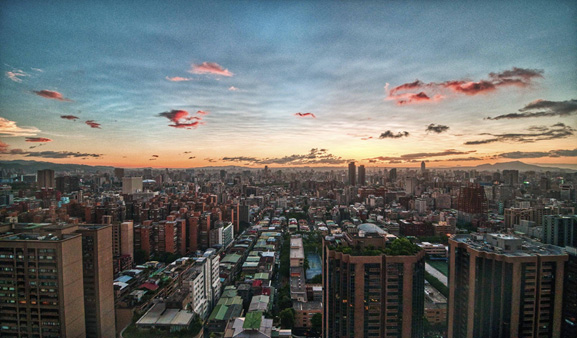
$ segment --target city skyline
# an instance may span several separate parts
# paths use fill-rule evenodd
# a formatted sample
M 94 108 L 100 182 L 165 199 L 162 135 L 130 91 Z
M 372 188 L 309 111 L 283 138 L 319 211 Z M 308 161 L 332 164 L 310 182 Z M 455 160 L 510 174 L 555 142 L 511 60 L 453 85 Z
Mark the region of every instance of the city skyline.
M 440 2 L 389 3 L 277 2 L 155 3 L 58 3 L 29 2 L 4 4 L 1 15 L 0 160 L 30 160 L 125 167 L 184 168 L 206 166 L 342 166 L 353 161 L 368 168 L 390 166 L 419 167 L 424 160 L 427 168 L 513 161 L 549 165 L 577 165 L 577 124 L 577 45 L 576 4 L 570 1 L 488 2 L 479 4 Z

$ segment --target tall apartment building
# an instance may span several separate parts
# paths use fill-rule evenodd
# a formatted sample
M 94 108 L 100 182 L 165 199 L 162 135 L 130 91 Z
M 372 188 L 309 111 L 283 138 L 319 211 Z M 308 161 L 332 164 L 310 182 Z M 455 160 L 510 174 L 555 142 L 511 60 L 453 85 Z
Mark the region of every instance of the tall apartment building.
M 112 227 L 108 225 L 81 226 L 73 225 L 49 225 L 36 229 L 38 233 L 22 233 L 0 237 L 0 291 L 0 336 L 5 337 L 37 336 L 48 337 L 115 337 L 115 318 L 112 261 Z
M 558 215 L 547 215 L 543 217 L 543 242 L 546 243 L 564 247 L 567 246 L 577 247 L 577 215 L 566 216 Z
M 38 188 L 55 188 L 55 179 L 54 170 L 49 169 L 45 169 L 43 170 L 38 170 L 37 173 L 37 180 Z
M 142 192 L 143 188 L 143 181 L 142 177 L 123 177 L 122 180 L 122 193 L 125 194 L 133 194 L 138 192 Z
M 567 254 L 559 247 L 547 245 L 508 235 L 498 234 L 455 235 L 450 239 L 449 280 L 448 337 L 560 337 L 562 314 L 564 264 L 568 258 Z
M 356 184 L 356 169 L 355 162 L 350 162 L 348 166 L 348 181 L 349 185 L 355 186 Z
M 366 183 L 366 169 L 364 165 L 360 165 L 358 169 L 358 183 L 360 186 L 364 186 Z
M 566 250 L 569 256 L 569 260 L 567 261 L 565 269 L 564 291 L 563 300 L 564 298 L 563 309 L 562 333 L 561 337 L 566 338 L 572 338 L 577 337 L 577 247 L 565 247 Z
M 82 251 L 82 238 L 81 234 L 47 235 L 22 233 L 0 237 L 0 337 L 31 337 L 35 336 L 50 337 L 84 337 L 86 331 L 85 324 Z
M 387 252 L 385 235 L 382 230 L 371 224 L 363 224 L 359 226 L 359 236 L 346 233 L 338 237 L 327 237 L 323 244 L 323 290 L 324 294 L 323 323 L 323 337 L 423 337 L 424 300 L 424 262 L 425 252 L 404 239 L 392 244 Z M 401 252 L 391 249 L 402 243 L 411 255 L 396 255 Z

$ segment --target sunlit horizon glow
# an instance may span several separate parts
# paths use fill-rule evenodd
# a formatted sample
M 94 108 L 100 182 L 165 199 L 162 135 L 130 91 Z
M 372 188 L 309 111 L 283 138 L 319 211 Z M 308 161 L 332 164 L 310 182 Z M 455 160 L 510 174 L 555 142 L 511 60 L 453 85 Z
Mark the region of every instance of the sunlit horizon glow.
M 4 3 L 0 18 L 3 28 L 0 32 L 2 78 L 0 82 L 0 161 L 27 160 L 134 168 L 188 168 L 208 166 L 281 167 L 344 167 L 351 161 L 371 167 L 419 167 L 424 160 L 428 168 L 459 167 L 513 161 L 552 166 L 577 166 L 577 42 L 576 3 L 571 1 L 525 1 L 469 3 L 438 2 L 384 3 L 376 2 L 344 3 L 328 1 L 298 2 L 140 2 L 138 6 L 120 2 L 81 3 L 28 1 Z

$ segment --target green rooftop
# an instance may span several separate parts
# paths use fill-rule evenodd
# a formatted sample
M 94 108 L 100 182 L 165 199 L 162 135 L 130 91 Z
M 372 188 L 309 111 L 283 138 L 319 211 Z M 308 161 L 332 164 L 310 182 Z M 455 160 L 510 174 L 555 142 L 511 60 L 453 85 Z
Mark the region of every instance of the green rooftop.
M 243 326 L 244 329 L 254 330 L 258 330 L 260 328 L 262 320 L 263 314 L 264 313 L 260 311 L 256 311 L 254 312 L 250 312 L 246 314 L 245 320 Z

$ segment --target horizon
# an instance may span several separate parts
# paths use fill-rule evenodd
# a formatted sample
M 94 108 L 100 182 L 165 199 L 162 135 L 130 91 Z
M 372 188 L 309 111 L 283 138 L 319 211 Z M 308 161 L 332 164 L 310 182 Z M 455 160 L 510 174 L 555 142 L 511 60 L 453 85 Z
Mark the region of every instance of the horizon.
M 430 169 L 519 161 L 540 166 L 577 169 L 577 46 L 569 41 L 577 41 L 577 3 L 569 1 L 496 2 L 455 4 L 451 2 L 378 3 L 290 2 L 183 2 L 157 3 L 145 0 L 137 6 L 115 2 L 82 3 L 6 2 L 1 15 L 2 75 L 0 82 L 0 161 L 31 160 L 65 164 L 135 168 L 188 168 L 236 166 L 249 168 L 344 167 L 351 161 L 369 168 L 418 168 L 423 160 Z

